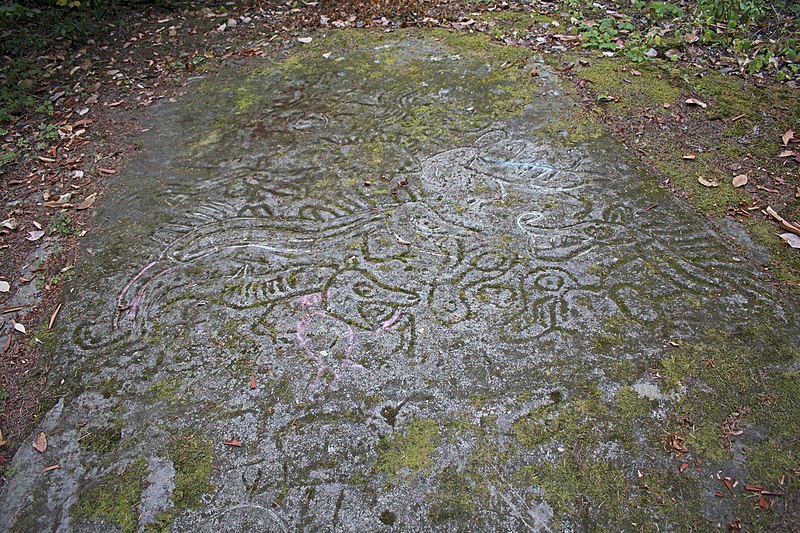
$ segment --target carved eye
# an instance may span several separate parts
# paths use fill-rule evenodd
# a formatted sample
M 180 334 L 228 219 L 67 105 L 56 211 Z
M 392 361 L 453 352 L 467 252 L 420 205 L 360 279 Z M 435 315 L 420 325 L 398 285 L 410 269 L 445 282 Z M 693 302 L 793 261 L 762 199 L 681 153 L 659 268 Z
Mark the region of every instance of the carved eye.
M 560 289 L 564 284 L 565 280 L 563 276 L 555 273 L 551 273 L 549 274 L 544 274 L 539 277 L 535 280 L 535 285 L 541 289 L 548 291 L 556 291 Z

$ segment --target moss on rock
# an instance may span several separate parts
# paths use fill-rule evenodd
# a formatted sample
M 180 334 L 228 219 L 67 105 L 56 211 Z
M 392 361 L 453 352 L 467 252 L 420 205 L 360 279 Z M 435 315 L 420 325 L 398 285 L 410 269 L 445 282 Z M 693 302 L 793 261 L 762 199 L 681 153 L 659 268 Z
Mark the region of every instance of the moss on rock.
M 138 518 L 136 510 L 139 504 L 144 482 L 148 472 L 147 462 L 141 458 L 126 466 L 119 472 L 113 472 L 86 487 L 81 493 L 78 502 L 72 511 L 73 517 L 80 520 L 94 521 L 99 520 L 118 526 L 124 533 L 135 532 L 138 528 Z
M 438 426 L 435 421 L 428 419 L 414 419 L 409 424 L 405 434 L 397 433 L 390 437 L 383 437 L 379 444 L 376 470 L 388 474 L 390 480 L 394 482 L 403 478 L 409 478 L 423 471 L 429 470 L 433 464 L 433 457 L 441 438 Z

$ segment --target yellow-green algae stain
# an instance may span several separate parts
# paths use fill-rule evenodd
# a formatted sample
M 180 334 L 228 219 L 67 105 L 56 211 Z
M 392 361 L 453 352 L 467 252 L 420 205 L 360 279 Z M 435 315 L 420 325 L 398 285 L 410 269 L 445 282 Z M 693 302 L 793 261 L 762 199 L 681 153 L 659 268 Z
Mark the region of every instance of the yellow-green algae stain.
M 252 73 L 243 85 L 239 82 L 221 91 L 232 94 L 240 120 L 253 116 L 252 110 L 267 102 L 269 92 L 262 89 L 273 79 L 286 80 L 313 80 L 322 75 L 337 73 L 343 82 L 352 81 L 362 84 L 367 94 L 400 94 L 423 87 L 429 95 L 449 95 L 416 102 L 397 104 L 402 114 L 400 134 L 390 142 L 362 140 L 354 157 L 363 157 L 365 165 L 379 165 L 379 172 L 397 169 L 396 146 L 410 141 L 445 145 L 459 139 L 463 129 L 477 131 L 487 126 L 497 119 L 518 113 L 534 97 L 536 82 L 525 68 L 532 55 L 525 48 L 496 45 L 483 34 L 465 34 L 437 29 L 424 32 L 425 39 L 432 39 L 440 45 L 443 57 L 421 58 L 407 57 L 397 50 L 398 35 L 358 31 L 335 32 L 291 53 L 287 59 L 272 62 Z M 480 60 L 483 64 L 482 71 L 461 77 L 459 86 L 453 88 L 450 73 L 442 74 L 437 71 L 450 63 L 457 69 L 462 59 Z M 321 99 L 310 103 L 308 111 L 342 117 L 342 102 Z M 400 37 L 411 40 L 422 33 L 407 29 Z M 206 138 L 215 139 L 213 132 L 207 132 Z
M 433 457 L 440 440 L 439 426 L 434 420 L 426 419 L 414 419 L 409 424 L 404 434 L 399 432 L 392 436 L 382 438 L 379 444 L 376 471 L 387 473 L 392 483 L 404 478 L 410 478 L 423 471 L 430 469 L 433 464 Z

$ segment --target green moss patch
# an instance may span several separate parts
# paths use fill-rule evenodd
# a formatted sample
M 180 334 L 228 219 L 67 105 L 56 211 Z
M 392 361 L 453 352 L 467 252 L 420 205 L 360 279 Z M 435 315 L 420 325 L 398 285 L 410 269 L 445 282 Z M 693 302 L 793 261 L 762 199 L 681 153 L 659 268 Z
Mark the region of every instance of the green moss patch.
M 671 412 L 669 430 L 685 438 L 686 447 L 703 462 L 724 463 L 732 458 L 731 448 L 733 444 L 742 445 L 747 459 L 748 479 L 740 480 L 749 483 L 775 483 L 782 478 L 786 487 L 800 488 L 800 470 L 798 466 L 798 436 L 800 432 L 800 379 L 794 371 L 780 371 L 781 367 L 789 367 L 800 358 L 800 348 L 794 339 L 779 335 L 770 327 L 740 326 L 730 331 L 708 331 L 703 342 L 684 344 L 662 362 L 663 388 L 670 389 L 680 383 L 685 386 L 685 391 Z M 768 528 L 770 514 L 753 512 L 753 507 L 743 500 L 737 500 L 737 510 L 751 522 Z
M 137 508 L 139 504 L 144 482 L 148 472 L 147 462 L 143 459 L 139 459 L 125 467 L 122 471 L 111 473 L 87 487 L 79 496 L 79 500 L 72 512 L 74 518 L 91 521 L 101 520 L 107 523 L 116 525 L 125 533 L 137 531 L 138 525 Z
M 182 380 L 177 377 L 172 378 L 168 378 L 154 383 L 147 388 L 147 393 L 156 399 L 162 401 L 173 403 L 178 401 L 178 392 L 182 384 Z
M 434 494 L 429 494 L 430 508 L 428 515 L 432 522 L 439 523 L 454 520 L 462 524 L 474 518 L 478 508 L 473 497 L 476 492 L 470 479 L 464 472 L 460 472 L 453 466 L 448 466 L 436 476 L 437 489 Z
M 202 502 L 202 495 L 213 491 L 213 486 L 210 481 L 213 450 L 210 442 L 194 435 L 193 437 L 174 437 L 167 451 L 167 457 L 171 460 L 176 471 L 174 482 L 173 502 L 177 512 L 187 509 L 198 508 Z
M 391 437 L 381 439 L 378 450 L 378 458 L 376 470 L 388 474 L 390 480 L 394 482 L 402 478 L 409 478 L 432 467 L 434 454 L 441 438 L 438 425 L 435 421 L 428 419 L 415 419 L 410 422 L 405 434 L 397 433 Z
M 211 442 L 196 436 L 177 436 L 172 439 L 166 451 L 167 458 L 172 461 L 175 472 L 172 500 L 173 506 L 158 515 L 154 523 L 148 525 L 146 531 L 159 532 L 169 531 L 175 516 L 188 509 L 198 509 L 202 504 L 202 496 L 213 491 L 213 486 L 210 480 L 213 451 Z
M 593 90 L 599 95 L 621 98 L 620 102 L 609 103 L 627 110 L 632 106 L 650 108 L 656 110 L 664 110 L 664 104 L 674 105 L 684 90 L 680 83 L 673 80 L 669 74 L 655 66 L 647 65 L 641 65 L 634 67 L 642 73 L 638 76 L 631 73 L 634 68 L 628 61 L 607 58 L 594 61 L 588 66 L 579 70 L 580 76 L 592 85 Z
M 123 424 L 121 420 L 116 420 L 113 425 L 107 426 L 91 427 L 87 429 L 79 440 L 81 448 L 89 450 L 97 454 L 105 454 L 117 449 L 122 438 L 122 432 Z

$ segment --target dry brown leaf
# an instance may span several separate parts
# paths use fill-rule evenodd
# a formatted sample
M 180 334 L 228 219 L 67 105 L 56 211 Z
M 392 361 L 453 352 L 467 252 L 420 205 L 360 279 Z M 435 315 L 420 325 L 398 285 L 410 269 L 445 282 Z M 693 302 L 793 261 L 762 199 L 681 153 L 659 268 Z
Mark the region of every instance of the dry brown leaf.
M 235 447 L 241 447 L 241 445 L 238 440 L 234 437 L 233 437 L 229 440 L 224 440 L 223 443 L 225 445 Z
M 760 508 L 765 509 L 765 510 L 770 508 L 771 507 L 771 503 L 770 502 L 766 497 L 762 495 L 759 500 L 758 504 Z
M 100 173 L 107 174 L 114 174 L 118 171 L 117 170 L 109 168 L 98 168 L 98 170 Z
M 2 430 L 0 430 L 0 447 L 4 445 L 7 441 L 3 438 Z
M 800 186 L 797 186 L 795 189 L 795 196 L 796 198 L 800 198 Z
M 76 207 L 77 210 L 86 210 L 92 206 L 98 194 L 94 193 L 88 196 L 78 205 Z
M 682 474 L 689 466 L 689 464 L 685 462 L 683 462 L 680 466 L 679 470 Z
M 42 472 L 44 473 L 61 468 L 60 465 L 56 464 L 57 465 L 54 465 L 43 468 Z
M 700 107 L 704 109 L 708 107 L 709 106 L 705 103 L 697 99 L 693 98 L 690 98 L 685 101 L 686 104 L 699 106 Z
M 793 140 L 794 136 L 794 131 L 790 129 L 783 134 L 781 138 L 784 146 L 788 146 L 789 142 Z
M 742 174 L 735 176 L 732 181 L 732 184 L 734 188 L 738 188 L 743 186 L 747 184 L 749 179 L 747 175 L 743 174 Z
M 685 160 L 695 160 L 697 155 L 692 152 L 690 152 L 682 156 L 682 158 Z
M 796 152 L 789 150 L 784 150 L 777 156 L 780 158 L 792 157 L 796 155 Z
M 46 436 L 44 432 L 40 432 L 37 440 L 32 443 L 32 445 L 35 449 L 41 453 L 44 453 L 47 448 L 47 441 Z
M 255 389 L 257 388 L 256 379 L 254 372 L 254 370 L 251 374 L 250 389 Z
M 717 187 L 719 186 L 719 182 L 715 180 L 709 180 L 702 176 L 701 176 L 699 177 L 698 178 L 698 182 L 702 185 L 706 187 Z
M 732 495 L 735 495 L 732 489 L 733 485 L 731 478 L 727 477 L 723 479 L 723 482 L 728 490 Z

